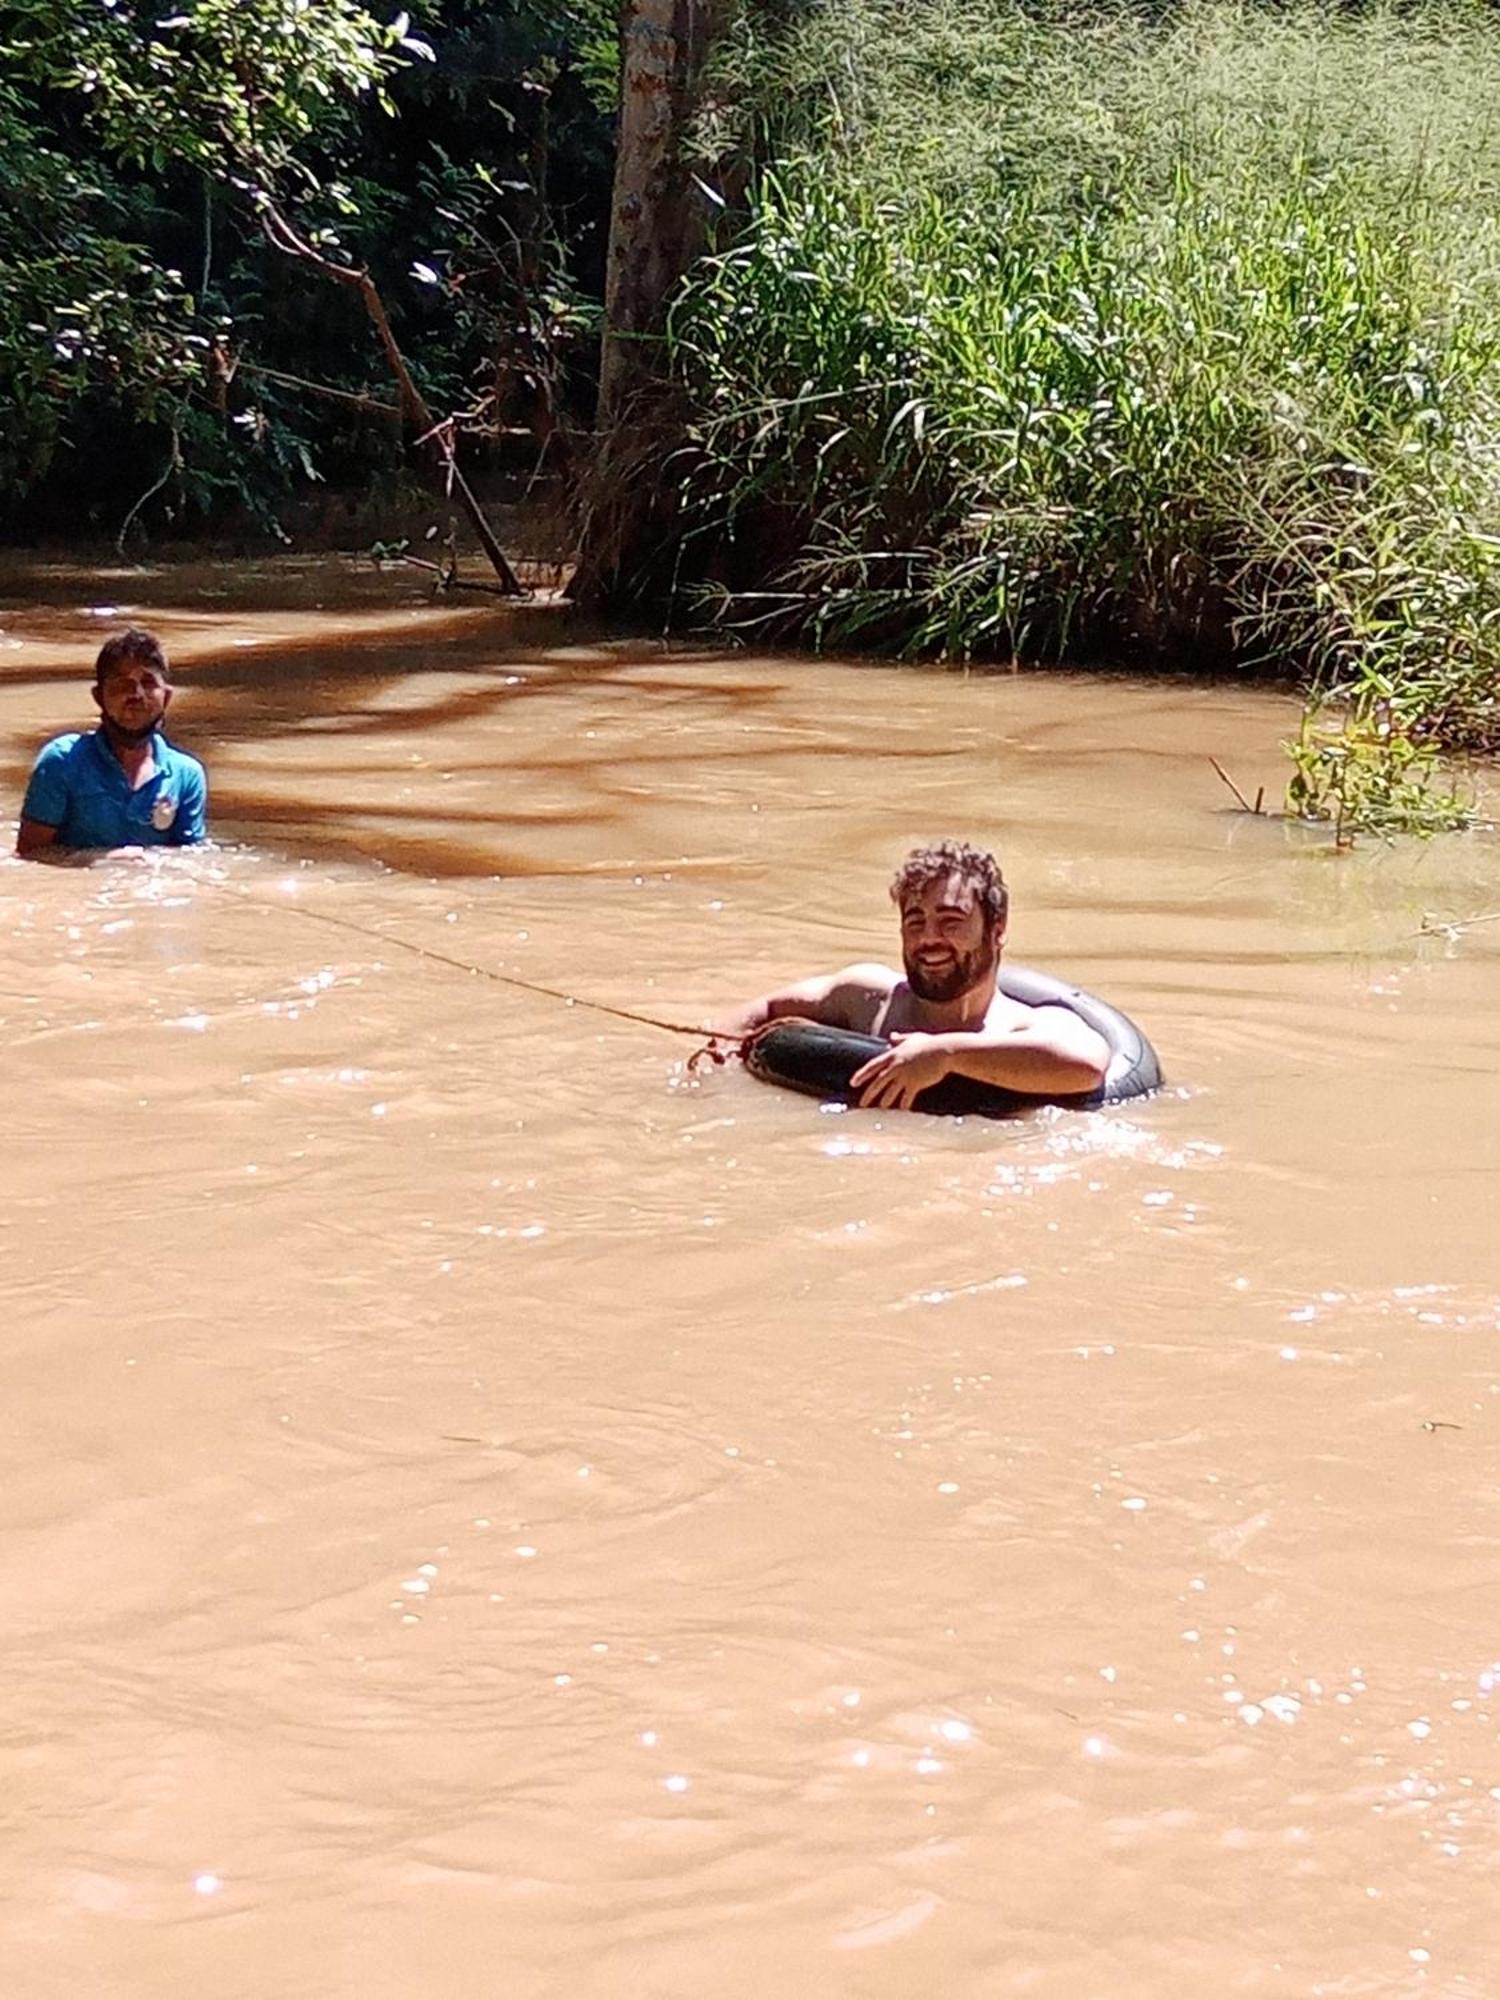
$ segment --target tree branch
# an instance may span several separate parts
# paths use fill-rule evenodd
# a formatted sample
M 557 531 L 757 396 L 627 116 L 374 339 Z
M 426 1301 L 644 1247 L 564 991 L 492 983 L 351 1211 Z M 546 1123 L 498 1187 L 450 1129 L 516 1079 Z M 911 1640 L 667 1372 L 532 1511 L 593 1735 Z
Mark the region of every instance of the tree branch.
M 259 210 L 262 229 L 271 245 L 282 253 L 309 265 L 326 278 L 358 293 L 376 333 L 396 384 L 402 417 L 418 438 L 443 479 L 445 494 L 455 493 L 507 595 L 522 598 L 529 596 L 506 557 L 456 459 L 450 422 L 437 423 L 411 374 L 397 341 L 378 289 L 366 268 L 339 263 L 315 248 L 268 199 Z
M 241 361 L 237 365 L 243 372 L 291 388 L 341 403 L 364 412 L 399 418 L 402 413 L 398 404 L 360 393 L 348 391 L 334 386 L 309 381 L 263 365 Z

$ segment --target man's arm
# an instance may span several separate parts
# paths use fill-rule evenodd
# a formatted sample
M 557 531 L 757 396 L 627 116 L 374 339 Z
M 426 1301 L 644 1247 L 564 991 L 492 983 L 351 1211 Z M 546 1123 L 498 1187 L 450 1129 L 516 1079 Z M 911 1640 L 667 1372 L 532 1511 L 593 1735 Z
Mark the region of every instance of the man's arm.
M 97 859 L 143 858 L 146 851 L 141 845 L 135 844 L 109 849 L 76 848 L 64 846 L 59 839 L 60 828 L 23 817 L 19 825 L 15 852 L 18 858 L 68 865 L 86 865 Z
M 881 1001 L 891 992 L 897 976 L 886 966 L 862 963 L 808 978 L 764 995 L 715 1022 L 713 1031 L 727 1035 L 751 1034 L 773 1020 L 790 1017 L 811 1019 L 829 1025 L 866 1033 Z
M 861 1105 L 910 1109 L 916 1096 L 950 1074 L 959 1074 L 1022 1093 L 1051 1096 L 1084 1095 L 1101 1085 L 1111 1056 L 1104 1038 L 1068 1009 L 1056 1006 L 1035 1008 L 1013 1028 L 967 1033 L 895 1035 L 890 1049 L 855 1071 L 850 1083 L 860 1089 Z
M 59 828 L 55 825 L 50 825 L 22 815 L 19 823 L 15 848 L 16 855 L 23 859 L 36 859 L 47 858 L 49 850 L 55 850 Z
M 56 739 L 44 747 L 34 762 L 22 804 L 15 851 L 19 858 L 41 858 L 56 845 L 59 831 L 68 811 L 70 792 L 67 775 L 66 748 L 71 739 Z

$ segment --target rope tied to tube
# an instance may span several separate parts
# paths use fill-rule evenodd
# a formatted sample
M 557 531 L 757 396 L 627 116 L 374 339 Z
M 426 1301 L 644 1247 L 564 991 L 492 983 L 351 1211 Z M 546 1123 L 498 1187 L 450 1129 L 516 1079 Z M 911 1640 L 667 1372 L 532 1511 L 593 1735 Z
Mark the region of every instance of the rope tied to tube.
M 705 1062 L 721 1067 L 745 1049 L 751 1035 L 705 1031 L 701 1024 L 685 1024 L 595 1000 L 489 967 L 349 919 L 294 903 L 282 906 L 305 918 L 467 974 L 574 1007 L 693 1039 L 701 1044 L 686 1061 L 689 1073 L 696 1074 Z M 258 902 L 260 908 L 267 910 L 277 906 Z

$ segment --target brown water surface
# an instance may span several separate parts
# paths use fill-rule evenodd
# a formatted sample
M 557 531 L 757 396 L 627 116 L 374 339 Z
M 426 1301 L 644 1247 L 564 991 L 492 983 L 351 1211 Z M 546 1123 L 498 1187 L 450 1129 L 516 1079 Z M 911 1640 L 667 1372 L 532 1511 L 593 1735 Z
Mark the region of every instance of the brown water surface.
M 760 2000 L 1197 2000 L 1206 1995 L 1498 1994 L 1494 1881 L 1500 1858 L 1499 924 L 1424 939 L 1422 921 L 1500 910 L 1493 836 L 1332 852 L 1325 837 L 1236 815 L 1206 760 L 1279 791 L 1281 698 L 1118 680 L 988 678 L 574 641 L 488 608 L 430 608 L 400 579 L 286 567 L 205 572 L 11 572 L 0 584 L 0 777 L 13 814 L 34 748 L 88 716 L 86 670 L 101 633 L 131 614 L 161 629 L 181 672 L 174 735 L 209 763 L 217 848 L 70 870 L 0 862 L 0 1008 L 8 1083 L 3 1188 L 0 1909 L 13 1999 Z M 731 1071 L 687 1074 L 688 1042 L 423 961 L 380 934 L 611 1004 L 692 1020 L 781 976 L 891 951 L 887 877 L 910 841 L 952 830 L 999 847 L 1014 889 L 1012 948 L 1117 1000 L 1153 1034 L 1173 1086 L 1149 1103 L 995 1125 L 825 1110 Z

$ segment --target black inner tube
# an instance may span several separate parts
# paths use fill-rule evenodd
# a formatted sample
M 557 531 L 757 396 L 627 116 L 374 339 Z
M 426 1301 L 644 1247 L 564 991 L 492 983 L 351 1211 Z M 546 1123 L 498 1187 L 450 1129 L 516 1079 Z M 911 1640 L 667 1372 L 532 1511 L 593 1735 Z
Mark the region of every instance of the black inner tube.
M 1063 1005 L 1101 1034 L 1110 1048 L 1110 1062 L 1101 1085 L 1088 1093 L 1031 1095 L 953 1073 L 921 1094 L 912 1108 L 942 1115 L 1011 1116 L 1047 1103 L 1087 1109 L 1143 1096 L 1160 1087 L 1162 1078 L 1158 1057 L 1145 1035 L 1127 1016 L 1094 995 L 1032 968 L 1002 963 L 996 983 L 1002 994 L 1024 1005 Z M 797 1018 L 774 1021 L 745 1050 L 745 1065 L 756 1077 L 830 1102 L 857 1103 L 849 1079 L 859 1067 L 890 1045 L 883 1039 Z

